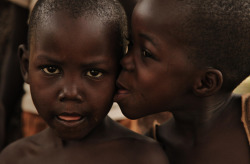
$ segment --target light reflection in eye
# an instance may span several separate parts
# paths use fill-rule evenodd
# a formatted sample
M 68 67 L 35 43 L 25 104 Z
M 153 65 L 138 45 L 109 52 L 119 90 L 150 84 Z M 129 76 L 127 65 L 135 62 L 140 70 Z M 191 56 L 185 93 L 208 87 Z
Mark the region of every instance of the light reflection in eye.
M 55 66 L 46 66 L 43 68 L 41 69 L 46 73 L 51 75 L 55 74 L 59 74 L 60 72 L 60 70 Z
M 103 74 L 103 73 L 97 70 L 91 70 L 87 72 L 86 75 L 90 77 L 93 77 L 98 78 L 102 76 Z

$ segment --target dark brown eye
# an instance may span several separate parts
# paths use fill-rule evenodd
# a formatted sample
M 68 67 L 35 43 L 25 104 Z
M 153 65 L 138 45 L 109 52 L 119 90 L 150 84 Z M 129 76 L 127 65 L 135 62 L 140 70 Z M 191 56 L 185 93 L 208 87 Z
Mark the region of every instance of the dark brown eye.
M 59 74 L 60 72 L 60 71 L 57 66 L 46 66 L 41 69 L 46 73 L 51 75 L 54 74 Z
M 145 50 L 142 50 L 142 56 L 147 57 L 151 57 L 152 59 L 152 55 L 149 51 Z
M 86 75 L 88 76 L 97 78 L 102 76 L 103 74 L 103 73 L 97 70 L 91 70 L 87 72 Z

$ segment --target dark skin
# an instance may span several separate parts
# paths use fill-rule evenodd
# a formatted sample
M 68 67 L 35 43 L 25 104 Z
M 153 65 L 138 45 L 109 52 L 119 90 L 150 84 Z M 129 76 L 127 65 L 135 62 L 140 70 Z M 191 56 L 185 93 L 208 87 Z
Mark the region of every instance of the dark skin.
M 21 125 L 17 120 L 21 118 L 21 109 L 20 104 L 21 98 L 23 94 L 23 77 L 22 79 L 19 63 L 17 56 L 17 51 L 18 45 L 23 44 L 21 43 L 26 43 L 27 33 L 27 21 L 29 13 L 27 9 L 20 9 L 23 10 L 27 10 L 25 14 L 15 8 L 22 8 L 12 4 L 12 7 L 10 11 L 12 18 L 10 24 L 14 26 L 12 28 L 13 34 L 11 38 L 11 41 L 8 47 L 10 50 L 4 59 L 4 65 L 2 65 L 3 73 L 1 77 L 1 86 L 0 93 L 3 103 L 0 107 L 0 117 L 3 116 L 1 125 L 0 129 L 1 133 L 0 142 L 0 150 L 1 150 L 10 143 L 22 137 L 21 134 L 21 127 L 16 125 Z M 129 31 L 131 31 L 130 25 L 132 12 L 137 0 L 119 0 L 123 6 L 125 10 L 127 17 L 128 17 Z M 1 7 L 7 2 L 2 1 L 3 5 Z M 15 122 L 11 120 L 15 119 Z M 12 132 L 15 131 L 15 133 Z
M 55 163 L 64 163 L 67 161 L 74 161 L 74 163 L 82 163 L 83 161 L 87 163 L 119 163 L 121 156 L 125 157 L 123 163 L 168 163 L 163 151 L 157 143 L 148 138 L 130 131 L 122 127 L 106 116 L 111 107 L 115 90 L 115 83 L 118 72 L 118 54 L 122 52 L 122 48 L 115 43 L 119 43 L 117 34 L 110 30 L 110 26 L 106 26 L 100 21 L 94 17 L 88 19 L 81 17 L 76 19 L 69 17 L 64 11 L 57 11 L 51 18 L 47 19 L 48 23 L 38 26 L 32 38 L 33 42 L 28 51 L 24 46 L 20 46 L 19 50 L 22 73 L 25 81 L 30 84 L 32 97 L 35 105 L 39 113 L 50 127 L 37 135 L 20 140 L 7 147 L 0 156 L 0 160 L 6 163 L 32 163 L 36 162 Z M 97 153 L 102 154 L 99 158 Z
M 167 1 L 144 0 L 137 3 L 132 16 L 133 45 L 128 53 L 121 62 L 123 69 L 117 81 L 119 89 L 115 97 L 125 115 L 130 118 L 136 119 L 151 114 L 166 111 L 172 112 L 174 117 L 169 121 L 158 128 L 158 134 L 157 138 L 163 145 L 164 149 L 170 160 L 170 163 L 183 164 L 219 164 L 223 163 L 232 164 L 238 163 L 245 164 L 250 164 L 250 153 L 249 146 L 241 119 L 241 96 L 233 95 L 231 91 L 226 91 L 221 89 L 223 82 L 223 76 L 220 71 L 209 66 L 194 64 L 189 60 L 184 46 L 168 33 L 168 28 L 177 28 L 181 23 L 185 22 L 188 12 L 180 12 L 176 9 L 179 4 L 175 0 Z
M 71 141 L 71 143 L 67 144 L 58 137 L 55 134 L 51 129 L 47 129 L 41 133 L 25 139 L 17 145 L 10 145 L 11 151 L 5 153 L 2 155 L 9 156 L 5 163 L 31 164 L 35 163 L 40 164 L 46 163 L 50 164 L 55 163 L 61 164 L 74 163 L 79 164 L 84 162 L 92 164 L 102 163 L 107 164 L 115 164 L 119 163 L 124 164 L 130 163 L 135 164 L 141 164 L 168 163 L 165 158 L 164 154 L 157 144 L 135 133 L 128 134 L 128 130 L 113 121 L 109 118 L 105 118 L 104 122 L 96 128 L 87 136 L 82 141 Z M 13 153 L 15 154 L 15 158 L 13 158 Z

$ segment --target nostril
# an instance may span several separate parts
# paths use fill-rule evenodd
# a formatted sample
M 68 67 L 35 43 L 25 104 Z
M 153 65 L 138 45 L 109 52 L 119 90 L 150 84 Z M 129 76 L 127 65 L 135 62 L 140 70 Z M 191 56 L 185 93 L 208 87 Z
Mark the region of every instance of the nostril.
M 65 98 L 61 96 L 59 96 L 59 100 L 60 102 L 64 102 L 65 100 Z
M 83 100 L 81 96 L 59 96 L 59 101 L 61 102 L 74 101 L 78 103 L 84 102 L 83 101 Z
M 66 97 L 64 93 L 60 93 L 59 96 L 59 101 L 64 102 L 65 101 L 65 97 Z
M 80 103 L 84 100 L 83 99 L 81 95 L 80 95 L 78 91 L 72 91 L 66 90 L 64 89 L 59 95 L 58 97 L 60 102 L 73 101 Z

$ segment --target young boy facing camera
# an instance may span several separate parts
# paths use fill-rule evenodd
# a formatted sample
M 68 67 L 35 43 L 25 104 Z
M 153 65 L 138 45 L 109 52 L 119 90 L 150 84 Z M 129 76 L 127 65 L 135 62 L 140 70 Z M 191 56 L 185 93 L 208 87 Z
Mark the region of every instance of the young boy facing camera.
M 67 161 L 66 157 L 75 163 L 80 163 L 84 160 L 85 163 L 143 163 L 167 163 L 166 157 L 158 144 L 150 139 L 139 135 L 127 129 L 122 127 L 106 116 L 112 106 L 116 78 L 119 72 L 119 58 L 125 53 L 127 45 L 126 46 L 127 26 L 125 13 L 119 2 L 112 0 L 39 0 L 35 6 L 30 19 L 30 24 L 28 37 L 29 43 L 27 51 L 24 46 L 20 46 L 19 51 L 22 72 L 25 82 L 29 83 L 33 100 L 38 112 L 41 116 L 48 124 L 49 128 L 36 135 L 22 139 L 8 146 L 2 153 L 0 159 L 1 163 L 29 163 L 46 160 L 42 158 L 53 154 L 53 160 L 48 162 L 55 163 L 63 163 Z M 68 156 L 66 152 L 71 153 L 75 153 Z
M 232 94 L 233 89 L 250 74 L 250 2 L 245 0 L 230 1 L 226 0 L 142 0 L 137 3 L 132 16 L 133 43 L 129 52 L 122 60 L 123 69 L 119 76 L 117 84 L 119 89 L 115 98 L 126 116 L 133 119 L 160 112 L 169 111 L 173 113 L 173 118 L 160 126 L 156 127 L 154 135 L 162 145 L 171 162 L 177 164 L 250 164 L 250 138 L 249 134 L 250 122 L 250 96 L 242 96 Z

